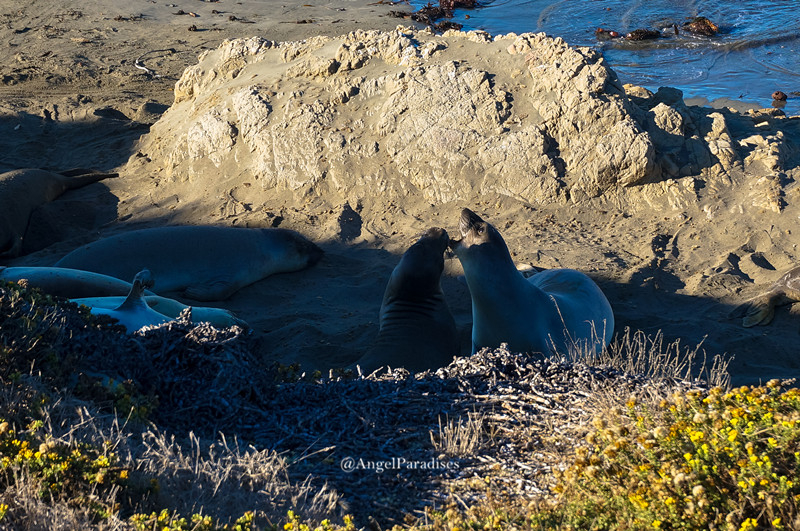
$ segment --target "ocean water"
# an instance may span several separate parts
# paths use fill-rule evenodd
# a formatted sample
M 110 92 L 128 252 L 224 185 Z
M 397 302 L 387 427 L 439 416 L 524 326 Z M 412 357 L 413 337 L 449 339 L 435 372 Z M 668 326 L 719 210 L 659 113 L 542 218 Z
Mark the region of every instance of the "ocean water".
M 778 89 L 790 97 L 784 105 L 776 104 L 789 115 L 800 115 L 800 0 L 483 0 L 476 9 L 456 9 L 452 21 L 465 25 L 463 30 L 482 29 L 494 35 L 507 33 L 542 32 L 554 37 L 559 36 L 572 45 L 594 47 L 602 52 L 607 62 L 616 71 L 622 83 L 633 83 L 654 91 L 663 85 L 682 89 L 685 98 L 703 98 L 710 101 L 720 98 L 739 100 L 762 107 L 773 107 L 772 93 Z M 673 36 L 650 41 L 598 41 L 594 31 L 599 27 L 625 33 L 638 29 L 664 30 Z M 681 26 L 688 18 L 703 15 L 720 27 L 719 35 L 712 37 L 696 36 L 683 31 L 676 37 L 671 29 L 672 23 Z M 428 1 L 412 0 L 411 5 L 415 10 L 426 5 Z

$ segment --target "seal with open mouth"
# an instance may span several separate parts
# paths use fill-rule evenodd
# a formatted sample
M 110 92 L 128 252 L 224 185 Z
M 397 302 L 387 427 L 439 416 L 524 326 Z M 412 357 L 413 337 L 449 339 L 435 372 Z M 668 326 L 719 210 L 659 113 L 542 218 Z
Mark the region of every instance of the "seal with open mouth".
M 614 327 L 614 318 L 612 308 L 600 288 L 586 275 L 573 269 L 546 270 L 526 279 L 515 267 L 505 242 L 497 229 L 466 207 L 460 217 L 461 241 L 451 240 L 450 246 L 462 264 L 472 300 L 472 348 L 474 352 L 484 347 L 494 348 L 505 342 L 514 352 L 564 353 L 578 349 L 596 351 L 605 347 L 611 339 Z

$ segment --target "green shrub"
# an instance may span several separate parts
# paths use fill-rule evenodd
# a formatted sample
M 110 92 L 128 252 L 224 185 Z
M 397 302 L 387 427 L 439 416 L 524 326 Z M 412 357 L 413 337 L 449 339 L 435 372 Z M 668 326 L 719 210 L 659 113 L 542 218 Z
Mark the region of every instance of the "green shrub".
M 66 444 L 42 434 L 42 421 L 33 421 L 23 430 L 17 433 L 7 421 L 0 419 L 0 491 L 9 492 L 18 481 L 25 481 L 43 501 L 52 502 L 58 499 L 89 507 L 97 518 L 106 518 L 119 508 L 102 501 L 113 498 L 105 495 L 112 490 L 127 485 L 128 470 L 118 465 L 118 457 L 108 448 L 96 448 L 84 443 Z M 4 504 L 0 509 L 0 521 L 15 507 Z
M 556 502 L 544 508 L 535 520 L 545 526 L 579 529 L 728 529 L 736 530 L 797 528 L 800 479 L 796 476 L 800 461 L 800 392 L 797 388 L 785 389 L 775 380 L 762 387 L 743 387 L 726 392 L 719 388 L 676 394 L 656 405 L 639 403 L 632 397 L 622 409 L 617 408 L 595 419 L 586 439 L 589 446 L 579 449 L 576 461 L 561 474 Z

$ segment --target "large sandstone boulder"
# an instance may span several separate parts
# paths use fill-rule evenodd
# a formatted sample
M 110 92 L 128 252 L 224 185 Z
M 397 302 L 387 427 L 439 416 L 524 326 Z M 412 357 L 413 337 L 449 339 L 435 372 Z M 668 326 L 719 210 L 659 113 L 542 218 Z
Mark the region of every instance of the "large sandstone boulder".
M 337 38 L 318 37 L 301 42 L 274 43 L 257 37 L 224 42 L 218 49 L 204 54 L 196 65 L 187 69 L 175 87 L 175 102 L 145 138 L 139 150 L 162 167 L 169 179 L 198 182 L 236 176 L 256 180 L 264 189 L 291 190 L 299 196 L 332 194 L 343 199 L 418 194 L 432 202 L 467 200 L 484 193 L 500 193 L 531 203 L 551 203 L 596 196 L 610 189 L 656 180 L 661 176 L 652 139 L 636 121 L 624 91 L 599 54 L 588 48 L 575 49 L 542 34 L 491 38 L 483 33 L 449 32 L 443 36 L 400 28 L 392 32 L 360 31 Z
M 493 37 L 481 32 L 435 34 L 399 27 L 391 32 L 359 31 L 335 38 L 321 36 L 298 42 L 275 43 L 258 37 L 224 42 L 218 49 L 204 53 L 175 85 L 175 102 L 140 143 L 136 164 L 149 161 L 148 171 L 174 181 L 189 181 L 211 193 L 232 195 L 229 190 L 212 185 L 232 181 L 310 201 L 317 196 L 329 204 L 359 204 L 377 197 L 387 200 L 414 195 L 430 203 L 473 200 L 485 194 L 501 194 L 532 204 L 561 203 L 608 195 L 657 208 L 679 209 L 703 201 L 701 191 L 718 204 L 736 183 L 751 189 L 747 204 L 780 212 L 784 201 L 782 187 L 797 151 L 785 141 L 798 126 L 776 110 L 751 113 L 686 106 L 681 91 L 665 87 L 654 93 L 640 87 L 622 86 L 599 53 L 589 48 L 575 48 L 539 33 Z M 757 180 L 741 177 L 758 172 Z

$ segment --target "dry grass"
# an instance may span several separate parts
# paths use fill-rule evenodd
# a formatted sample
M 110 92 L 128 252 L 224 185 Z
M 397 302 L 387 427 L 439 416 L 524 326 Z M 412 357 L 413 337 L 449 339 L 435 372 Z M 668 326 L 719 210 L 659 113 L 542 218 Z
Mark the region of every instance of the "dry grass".
M 607 348 L 599 352 L 588 349 L 573 349 L 566 358 L 569 362 L 601 367 L 610 367 L 632 375 L 636 375 L 656 381 L 681 381 L 685 382 L 704 381 L 709 387 L 729 387 L 731 377 L 727 371 L 731 359 L 716 355 L 712 359 L 709 367 L 707 354 L 702 349 L 702 343 L 693 348 L 681 346 L 680 339 L 668 344 L 660 330 L 653 337 L 641 331 L 633 331 L 626 327 L 623 333 L 616 336 Z
M 87 403 L 74 398 L 42 392 L 44 386 L 36 377 L 24 377 L 18 383 L 1 382 L 0 411 L 20 410 L 23 404 L 30 406 L 32 397 L 48 397 L 52 400 L 40 407 L 36 415 L 41 422 L 36 437 L 75 448 L 84 443 L 103 449 L 106 455 L 116 454 L 119 458 L 118 465 L 131 471 L 131 485 L 126 488 L 114 487 L 99 500 L 103 505 L 120 507 L 122 511 L 102 521 L 88 508 L 67 497 L 46 500 L 42 498 L 40 479 L 23 468 L 10 468 L 5 471 L 7 489 L 0 493 L 0 501 L 11 508 L 0 524 L 0 529 L 43 530 L 64 529 L 131 529 L 131 524 L 123 517 L 135 512 L 147 513 L 166 507 L 180 514 L 203 513 L 223 523 L 234 521 L 247 511 L 253 511 L 261 524 L 283 520 L 288 510 L 293 509 L 310 518 L 321 519 L 340 512 L 340 497 L 332 488 L 308 478 L 297 480 L 289 477 L 287 461 L 273 451 L 241 446 L 237 440 L 230 441 L 221 434 L 217 441 L 206 442 L 191 434 L 183 441 L 154 429 L 127 424 L 114 415 L 101 412 Z M 89 486 L 86 495 L 92 499 L 102 495 Z
M 481 412 L 469 412 L 466 419 L 462 417 L 454 418 L 446 417 L 444 425 L 440 416 L 437 434 L 432 430 L 429 432 L 433 449 L 448 456 L 461 458 L 473 456 L 478 449 L 484 444 L 484 426 L 485 414 Z
M 182 514 L 202 513 L 224 522 L 252 510 L 261 521 L 279 521 L 291 509 L 313 519 L 323 519 L 339 512 L 340 496 L 325 484 L 313 484 L 309 478 L 293 482 L 289 477 L 287 460 L 273 451 L 257 449 L 251 446 L 243 449 L 237 439 L 230 441 L 223 435 L 216 441 L 209 443 L 201 440 L 191 433 L 182 444 L 175 437 L 152 431 L 144 432 L 138 455 L 133 456 L 131 461 L 145 477 L 156 478 L 159 486 L 155 506 L 168 507 Z

